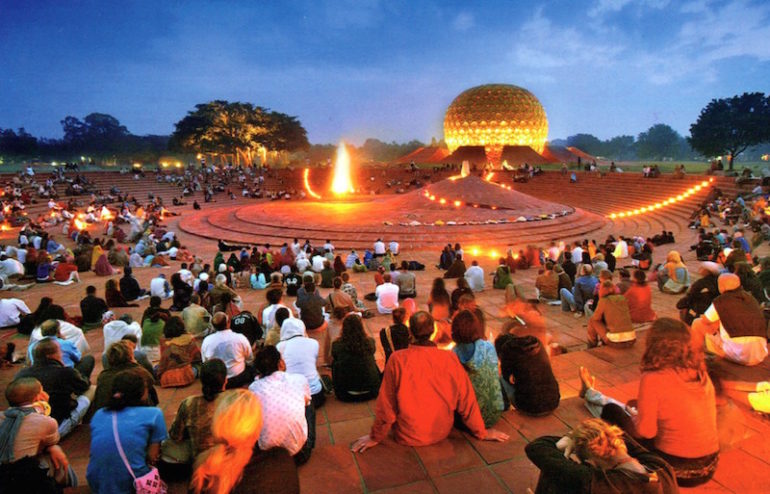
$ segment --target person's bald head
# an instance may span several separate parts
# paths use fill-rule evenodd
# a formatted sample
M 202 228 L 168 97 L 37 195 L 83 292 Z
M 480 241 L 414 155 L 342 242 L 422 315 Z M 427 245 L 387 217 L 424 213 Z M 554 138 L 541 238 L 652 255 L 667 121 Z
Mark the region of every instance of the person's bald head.
M 423 311 L 418 311 L 410 317 L 410 330 L 414 338 L 419 342 L 426 342 L 434 332 L 434 320 L 430 313 Z
M 226 313 L 222 312 L 216 312 L 212 318 L 212 325 L 216 331 L 221 331 L 227 329 L 228 325 L 228 317 Z
M 11 407 L 16 407 L 29 404 L 35 401 L 43 390 L 41 383 L 36 378 L 30 377 L 24 377 L 16 379 L 9 384 L 5 392 L 5 397 Z

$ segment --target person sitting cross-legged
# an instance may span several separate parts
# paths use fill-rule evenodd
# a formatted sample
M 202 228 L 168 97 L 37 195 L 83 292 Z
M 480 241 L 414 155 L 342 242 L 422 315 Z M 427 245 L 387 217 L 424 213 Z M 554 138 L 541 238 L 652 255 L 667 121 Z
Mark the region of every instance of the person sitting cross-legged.
M 610 280 L 605 280 L 599 288 L 599 302 L 588 321 L 588 347 L 598 346 L 600 342 L 605 345 L 621 348 L 633 346 L 636 338 L 627 301 L 624 295 L 615 293 L 616 286 Z
M 368 336 L 368 332 L 365 330 L 363 321 L 359 315 L 352 313 L 343 318 L 340 337 L 332 343 L 332 376 L 334 392 L 338 399 L 342 401 L 367 401 L 376 397 L 380 386 L 380 373 L 374 357 L 376 347 L 374 339 Z
M 474 437 L 482 440 L 506 441 L 509 437 L 500 431 L 485 428 L 483 420 L 468 374 L 453 353 L 439 349 L 430 339 L 434 331 L 434 321 L 429 313 L 420 310 L 410 318 L 410 329 L 415 341 L 410 347 L 393 353 L 386 364 L 382 383 L 375 410 L 375 420 L 370 433 L 356 440 L 350 448 L 355 452 L 362 452 L 378 444 L 385 439 L 392 428 L 395 441 L 403 445 L 418 446 L 434 444 L 448 437 L 454 425 L 456 412 Z

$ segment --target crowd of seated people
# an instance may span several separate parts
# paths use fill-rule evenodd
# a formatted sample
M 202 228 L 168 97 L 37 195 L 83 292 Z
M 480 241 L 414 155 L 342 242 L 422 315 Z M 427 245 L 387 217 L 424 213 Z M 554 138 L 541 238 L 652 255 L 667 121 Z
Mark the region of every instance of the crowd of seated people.
M 667 489 L 704 482 L 714 474 L 720 452 L 714 387 L 705 366 L 705 353 L 743 365 L 759 365 L 767 356 L 767 336 L 762 309 L 770 261 L 762 261 L 759 276 L 752 270 L 751 246 L 734 230 L 731 251 L 704 263 L 699 278 L 693 282 L 680 254 L 671 249 L 659 268 L 653 268 L 653 254 L 661 239 L 623 236 L 528 247 L 500 259 L 498 268 L 489 274 L 457 244 L 446 245 L 438 262 L 443 272 L 430 287 L 418 284 L 409 261 L 396 262 L 400 246 L 378 240 L 369 251 L 339 255 L 331 243 L 287 242 L 279 247 L 223 244 L 211 264 L 187 251 L 163 222 L 162 205 L 155 199 L 138 211 L 136 204 L 118 208 L 108 241 L 75 229 L 61 244 L 43 227 L 25 227 L 16 244 L 3 247 L 4 256 L 22 265 L 9 266 L 5 283 L 34 274 L 37 283 L 46 283 L 60 264 L 74 264 L 65 281 L 77 282 L 80 266 L 106 277 L 106 283 L 87 285 L 78 315 L 69 315 L 50 298 L 33 311 L 20 299 L 0 299 L 0 327 L 30 327 L 28 364 L 5 390 L 12 412 L 0 418 L 0 475 L 4 479 L 33 472 L 42 492 L 78 482 L 67 468 L 29 469 L 46 460 L 66 466 L 66 453 L 56 443 L 90 416 L 92 458 L 85 479 L 95 492 L 129 491 L 134 476 L 152 475 L 157 462 L 162 479 L 190 482 L 195 492 L 245 492 L 256 487 L 274 492 L 298 492 L 297 468 L 309 460 L 315 444 L 315 414 L 332 392 L 342 402 L 373 401 L 374 423 L 369 434 L 357 440 L 351 449 L 362 452 L 380 443 L 389 434 L 404 445 L 429 445 L 445 439 L 455 427 L 483 440 L 507 441 L 507 435 L 493 428 L 509 406 L 535 417 L 559 408 L 561 394 L 548 357 L 554 350 L 546 330 L 529 317 L 542 311 L 560 311 L 537 302 L 549 302 L 586 319 L 586 343 L 620 349 L 635 345 L 639 324 L 648 324 L 638 403 L 621 404 L 601 394 L 588 370 L 581 370 L 582 394 L 599 420 L 587 421 L 565 437 L 535 439 L 526 452 L 541 471 L 542 492 L 559 492 L 566 481 L 589 487 L 594 479 L 632 489 L 654 477 Z M 500 335 L 493 339 L 477 301 L 488 274 L 513 308 Z M 195 387 L 199 380 L 202 394 L 185 398 L 168 430 L 159 407 L 157 387 Z M 678 293 L 683 322 L 658 317 L 651 304 L 654 282 L 666 293 Z M 370 308 L 357 296 L 358 264 L 373 272 L 377 286 Z M 378 366 L 377 347 L 365 317 L 376 310 L 394 322 L 378 332 L 386 363 Z M 84 331 L 100 328 L 104 342 L 103 366 L 97 376 Z M 530 269 L 540 272 L 527 292 L 539 291 L 534 299 L 523 298 L 515 272 Z M 156 276 L 145 288 L 134 276 L 138 269 L 168 265 L 169 276 Z M 266 302 L 262 307 L 244 302 L 241 294 L 261 289 Z M 114 312 L 137 304 L 147 309 L 139 320 Z M 12 421 L 39 423 L 37 430 L 12 432 Z M 35 448 L 21 449 L 21 441 L 40 430 Z M 414 301 L 417 293 L 429 293 L 427 312 Z M 123 448 L 134 471 L 126 470 L 119 448 Z M 663 393 L 662 381 L 678 390 Z M 100 209 L 88 213 L 99 223 Z

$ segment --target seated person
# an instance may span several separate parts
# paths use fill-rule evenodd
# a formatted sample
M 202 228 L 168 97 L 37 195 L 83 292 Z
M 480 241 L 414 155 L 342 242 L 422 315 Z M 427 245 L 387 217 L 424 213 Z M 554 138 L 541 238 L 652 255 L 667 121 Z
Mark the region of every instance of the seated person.
M 59 434 L 57 420 L 47 415 L 50 410 L 49 397 L 38 380 L 31 377 L 14 379 L 6 388 L 5 395 L 10 407 L 0 417 L 0 440 L 2 444 L 0 451 L 0 484 L 5 492 L 27 492 L 44 494 L 60 492 L 62 487 L 77 486 L 77 479 L 70 466 L 66 455 L 59 445 Z
M 369 337 L 360 316 L 356 314 L 349 314 L 343 319 L 340 337 L 332 343 L 332 377 L 334 392 L 338 399 L 342 401 L 367 401 L 376 397 L 380 386 L 380 373 L 374 357 L 376 347 L 374 339 Z
M 96 296 L 96 287 L 90 284 L 86 289 L 86 297 L 80 301 L 80 306 L 82 317 L 83 329 L 86 330 L 101 326 L 102 322 L 102 315 L 109 309 L 104 299 L 102 299 Z
M 549 301 L 555 301 L 559 300 L 559 275 L 554 270 L 554 266 L 553 262 L 549 261 L 545 265 L 545 269 L 537 277 L 535 281 L 535 286 L 538 299 Z
M 468 374 L 477 400 L 485 427 L 490 427 L 498 421 L 503 411 L 504 406 L 498 371 L 498 359 L 493 345 L 484 338 L 483 326 L 474 313 L 468 310 L 462 310 L 455 315 L 452 321 L 451 331 L 452 339 L 456 344 L 452 349 Z
M 513 328 L 509 334 L 501 334 L 495 341 L 495 348 L 500 362 L 501 382 L 507 399 L 516 409 L 523 413 L 536 416 L 550 413 L 558 407 L 560 400 L 560 394 L 559 385 L 553 373 L 547 349 L 538 338 L 530 334 L 525 334 L 525 327 L 519 326 Z
M 196 463 L 191 482 L 190 489 L 194 494 L 211 493 L 222 493 L 243 494 L 251 492 L 257 492 L 289 494 L 299 494 L 299 480 L 295 464 L 287 451 L 282 448 L 273 448 L 267 451 L 262 451 L 256 446 L 263 426 L 263 416 L 260 401 L 254 394 L 246 390 L 236 390 L 229 393 L 224 393 L 217 398 L 211 428 L 215 445 L 203 452 Z
M 467 269 L 464 274 L 464 278 L 468 281 L 468 284 L 472 291 L 476 292 L 483 291 L 485 286 L 484 273 L 483 269 L 478 265 L 478 261 L 474 259 L 471 264 L 471 267 Z
M 399 274 L 395 282 L 399 288 L 399 293 L 398 295 L 400 299 L 409 298 L 414 298 L 417 296 L 416 285 L 416 276 L 412 272 L 408 270 L 408 262 L 402 260 Z
M 51 416 L 57 420 L 59 435 L 63 437 L 73 431 L 82 421 L 93 399 L 95 388 L 91 386 L 89 380 L 82 376 L 77 370 L 64 366 L 61 348 L 55 338 L 45 338 L 36 344 L 33 354 L 35 362 L 33 366 L 21 370 L 14 378 L 29 377 L 36 378 L 42 385 L 45 392 L 50 396 Z
M 589 319 L 587 327 L 589 348 L 598 346 L 600 342 L 606 345 L 623 348 L 632 346 L 635 342 L 636 338 L 626 297 L 615 292 L 616 288 L 611 280 L 604 280 L 599 289 L 599 302 L 595 310 Z
M 760 364 L 767 356 L 767 324 L 761 307 L 753 296 L 741 288 L 739 276 L 729 273 L 719 275 L 718 284 L 720 293 L 701 317 L 692 323 L 693 343 L 696 348 L 703 348 L 704 342 L 706 351 L 736 363 L 750 366 Z
M 135 361 L 135 344 L 129 340 L 121 340 L 109 346 L 105 354 L 109 367 L 102 371 L 97 378 L 97 382 L 91 409 L 91 413 L 106 406 L 110 400 L 113 381 L 120 372 L 129 369 L 136 369 L 136 375 L 140 376 L 146 383 L 147 394 L 146 403 L 152 407 L 159 403 L 157 393 L 154 387 L 155 380 L 151 372 Z
M 343 319 L 348 314 L 357 310 L 355 304 L 350 296 L 342 290 L 343 281 L 341 277 L 335 277 L 333 283 L 333 291 L 327 296 L 327 306 L 330 307 L 333 316 L 338 319 Z
M 410 330 L 415 341 L 409 348 L 394 352 L 386 365 L 380 392 L 377 399 L 375 418 L 370 434 L 359 438 L 350 448 L 355 452 L 362 452 L 381 443 L 392 427 L 396 442 L 404 445 L 417 446 L 434 444 L 447 438 L 454 426 L 456 413 L 475 437 L 482 440 L 505 441 L 509 438 L 502 432 L 485 428 L 478 404 L 468 375 L 455 355 L 438 348 L 429 340 L 434 331 L 434 321 L 429 313 L 420 310 L 410 318 Z M 421 379 L 413 378 L 421 375 Z
M 703 261 L 699 271 L 701 278 L 694 282 L 687 291 L 685 295 L 677 302 L 676 307 L 680 312 L 680 319 L 687 324 L 692 324 L 693 320 L 702 315 L 711 305 L 713 301 L 719 294 L 718 283 L 718 279 L 721 272 L 721 268 L 717 263 L 709 261 Z
M 446 272 L 443 276 L 443 278 L 447 279 L 464 277 L 466 271 L 466 267 L 464 262 L 462 258 L 462 254 L 457 254 L 453 262 Z
M 253 379 L 253 370 L 246 362 L 253 360 L 252 348 L 247 339 L 244 335 L 236 333 L 229 328 L 229 319 L 225 313 L 216 312 L 211 320 L 214 332 L 205 337 L 201 346 L 201 353 L 203 362 L 216 358 L 226 362 L 228 376 L 227 389 L 247 386 Z
M 405 308 L 400 307 L 393 310 L 392 314 L 393 324 L 387 328 L 380 329 L 380 339 L 382 347 L 385 353 L 386 363 L 394 351 L 400 350 L 408 347 L 410 342 L 410 336 L 409 329 L 405 323 L 407 320 L 407 312 Z
M 685 292 L 690 285 L 690 277 L 686 266 L 682 261 L 680 254 L 676 251 L 670 251 L 667 256 L 666 263 L 661 265 L 658 269 L 657 279 L 659 288 L 662 292 L 676 294 Z
M 623 294 L 627 301 L 632 323 L 636 324 L 654 321 L 657 317 L 655 312 L 652 308 L 652 295 L 651 288 L 647 282 L 645 272 L 640 269 L 636 269 L 633 274 L 634 281 L 628 289 Z
M 377 309 L 380 314 L 388 314 L 398 307 L 399 290 L 399 286 L 391 282 L 391 276 L 389 272 L 383 275 L 384 283 L 376 287 L 375 292 Z
M 702 352 L 692 349 L 690 330 L 682 322 L 669 318 L 658 318 L 648 331 L 644 353 L 642 357 L 638 402 L 635 408 L 607 397 L 595 389 L 595 379 L 586 368 L 580 367 L 582 386 L 580 393 L 592 414 L 620 427 L 631 436 L 642 440 L 674 468 L 678 484 L 683 487 L 691 487 L 709 481 L 715 472 L 719 454 L 719 441 L 715 390 L 707 372 Z
M 163 442 L 161 446 L 161 459 L 167 464 L 191 466 L 201 453 L 214 445 L 214 440 L 211 430 L 211 423 L 215 408 L 215 400 L 225 389 L 227 370 L 224 362 L 218 359 L 212 359 L 201 365 L 200 378 L 202 395 L 189 396 L 182 400 L 172 423 L 168 430 L 169 439 Z M 167 465 L 161 464 L 161 472 L 165 470 Z
M 318 408 L 324 404 L 325 397 L 321 379 L 316 367 L 319 350 L 319 345 L 317 341 L 307 336 L 305 325 L 300 319 L 288 318 L 281 325 L 280 342 L 276 345 L 285 363 L 287 372 L 304 375 L 310 385 L 311 398 L 315 407 Z
M 513 283 L 510 267 L 507 264 L 505 258 L 500 258 L 499 266 L 497 268 L 493 280 L 493 287 L 496 289 L 500 289 L 504 290 L 508 284 Z
M 257 376 L 248 389 L 257 396 L 262 406 L 263 422 L 258 445 L 260 450 L 265 451 L 275 447 L 283 448 L 293 457 L 298 465 L 304 464 L 309 458 L 315 443 L 315 410 L 312 404 L 308 381 L 303 375 L 286 373 L 286 365 L 277 349 L 273 346 L 265 346 L 255 357 L 255 365 Z
M 95 365 L 94 357 L 90 355 L 83 355 L 76 345 L 71 341 L 63 338 L 60 329 L 62 323 L 54 319 L 49 319 L 40 324 L 40 340 L 31 338 L 28 348 L 28 358 L 30 365 L 34 365 L 34 349 L 38 342 L 45 338 L 52 338 L 56 340 L 60 347 L 62 355 L 62 362 L 65 367 L 73 368 L 79 371 L 83 377 L 90 380 L 90 377 Z
M 536 491 L 543 494 L 567 492 L 585 494 L 597 492 L 611 492 L 675 494 L 679 492 L 673 470 L 661 457 L 644 449 L 618 427 L 595 418 L 583 420 L 574 430 L 561 438 L 554 436 L 539 437 L 524 447 L 528 458 L 541 470 Z
M 177 316 L 172 316 L 165 324 L 163 330 L 163 337 L 160 342 L 160 361 L 156 373 L 161 387 L 173 387 L 186 386 L 192 383 L 197 376 L 201 361 L 200 350 L 194 336 L 186 332 L 183 320 Z

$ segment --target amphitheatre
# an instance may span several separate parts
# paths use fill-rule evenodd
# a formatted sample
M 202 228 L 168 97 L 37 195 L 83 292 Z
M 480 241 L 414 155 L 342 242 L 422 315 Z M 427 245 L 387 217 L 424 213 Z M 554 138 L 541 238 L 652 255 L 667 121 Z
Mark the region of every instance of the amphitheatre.
M 599 163 L 600 171 L 584 171 L 572 163 L 568 174 L 552 167 L 526 181 L 516 181 L 516 156 L 548 162 L 548 146 L 515 143 L 492 150 L 493 169 L 460 172 L 460 164 L 485 151 L 463 141 L 443 153 L 428 148 L 420 153 L 438 161 L 412 169 L 410 158 L 386 165 L 354 166 L 350 181 L 361 190 L 340 197 L 329 192 L 333 168 L 313 168 L 309 175 L 301 168 L 276 168 L 267 173 L 262 192 L 309 191 L 305 199 L 295 192 L 290 200 L 241 198 L 237 184 L 232 199 L 222 192 L 205 204 L 199 191 L 186 198 L 187 205 L 171 206 L 180 193 L 179 186 L 156 178 L 154 170 L 141 179 L 115 171 L 82 172 L 98 191 L 115 186 L 144 202 L 150 192 L 161 199 L 172 214 L 163 222 L 193 254 L 209 262 L 217 254 L 217 242 L 277 247 L 296 238 L 320 246 L 329 239 L 339 252 L 370 249 L 376 239 L 400 242 L 399 260 L 417 260 L 427 268 L 417 274 L 417 306 L 426 309 L 430 282 L 443 274 L 436 266 L 443 245 L 461 243 L 468 261 L 477 260 L 487 275 L 486 289 L 475 295 L 492 335 L 497 335 L 507 319 L 503 290 L 492 290 L 492 274 L 505 251 L 586 239 L 602 242 L 609 235 L 652 237 L 664 230 L 672 232 L 676 241 L 655 250 L 656 264 L 672 249 L 681 252 L 691 273 L 697 273 L 699 264 L 690 248 L 696 241 L 696 232 L 688 227 L 692 216 L 713 186 L 730 195 L 748 192 L 748 186 L 738 186 L 733 177 L 690 174 L 678 179 L 668 172 L 656 179 L 643 179 L 640 171 L 629 167 L 622 173 L 608 173 L 606 163 Z M 561 435 L 590 415 L 579 396 L 578 367 L 585 366 L 595 373 L 601 389 L 621 401 L 637 397 L 644 329 L 640 329 L 639 341 L 632 349 L 587 348 L 585 321 L 541 303 L 540 316 L 548 332 L 567 352 L 552 358 L 551 364 L 560 386 L 561 404 L 550 416 L 532 417 L 508 409 L 496 427 L 511 436 L 503 443 L 481 442 L 455 429 L 447 439 L 435 445 L 416 448 L 402 446 L 389 439 L 365 453 L 351 453 L 349 444 L 368 432 L 373 422 L 374 402 L 343 403 L 330 396 L 317 414 L 316 447 L 309 462 L 298 469 L 302 493 L 376 493 L 525 492 L 536 487 L 538 470 L 524 455 L 524 445 L 540 435 Z M 727 439 L 714 478 L 705 485 L 682 492 L 762 492 L 770 472 L 770 423 L 766 416 L 751 412 L 746 393 L 730 391 L 728 396 L 744 423 Z M 53 296 L 69 313 L 78 313 L 85 286 L 93 283 L 102 295 L 106 278 L 81 272 L 82 282 L 66 286 L 38 285 L 17 294 L 34 310 L 42 296 Z M 82 483 L 67 492 L 86 493 L 85 471 L 89 456 L 89 429 L 84 424 L 61 442 Z M 185 388 L 157 388 L 166 424 L 171 424 L 181 399 L 200 392 L 197 382 Z M 749 381 L 768 380 L 770 365 L 767 361 L 753 368 L 724 364 L 725 375 Z M 659 316 L 679 317 L 674 306 L 678 297 L 653 290 L 652 306 Z M 378 315 L 364 323 L 377 342 L 376 361 L 382 367 L 386 361 L 376 333 L 390 323 L 390 316 Z M 180 265 L 173 260 L 170 268 L 135 268 L 134 274 L 144 288 L 159 271 L 169 277 Z M 533 298 L 537 268 L 516 271 L 513 279 Z M 265 292 L 240 288 L 245 308 L 254 311 L 265 303 Z M 86 332 L 92 354 L 97 356 L 96 376 L 101 369 L 102 335 L 99 329 Z M 27 338 L 5 329 L 0 332 L 0 344 L 15 343 L 19 355 L 25 351 Z M 360 294 L 375 291 L 371 273 L 353 273 L 351 277 Z M 21 365 L 0 369 L 0 380 L 4 389 Z M 27 206 L 28 217 L 48 212 L 45 200 Z M 139 318 L 148 304 L 145 299 L 136 307 L 115 309 Z M 0 231 L 0 244 L 14 240 L 19 229 L 6 227 Z M 99 223 L 87 226 L 93 236 L 102 236 L 104 227 Z M 37 180 L 52 174 L 48 166 L 35 168 Z M 48 230 L 70 248 L 57 226 Z M 186 492 L 183 485 L 171 485 L 171 492 Z M 159 174 L 177 174 L 182 170 L 158 170 Z M 61 203 L 69 198 L 58 184 Z M 339 333 L 339 323 L 330 325 L 333 336 Z M 194 199 L 202 205 L 200 211 L 191 208 Z M 0 183 L 10 181 L 11 175 L 0 175 Z M 768 255 L 766 243 L 756 255 Z M 571 156 L 588 156 L 575 149 Z M 457 164 L 448 170 L 441 163 Z M 311 189 L 322 197 L 309 197 Z

